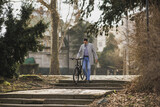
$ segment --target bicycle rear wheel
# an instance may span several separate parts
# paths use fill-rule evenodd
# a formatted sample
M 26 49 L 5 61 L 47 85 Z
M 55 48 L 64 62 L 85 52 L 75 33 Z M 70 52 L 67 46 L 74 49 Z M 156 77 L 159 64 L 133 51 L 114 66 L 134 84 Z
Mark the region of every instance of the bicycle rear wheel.
M 79 80 L 79 73 L 78 68 L 75 68 L 74 70 L 73 77 L 73 81 L 77 84 Z

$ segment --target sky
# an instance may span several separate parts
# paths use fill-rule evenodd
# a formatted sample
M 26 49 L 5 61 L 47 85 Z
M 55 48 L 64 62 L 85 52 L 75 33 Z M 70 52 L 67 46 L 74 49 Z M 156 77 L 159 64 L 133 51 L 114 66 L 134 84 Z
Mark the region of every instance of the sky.
M 86 20 L 92 23 L 92 22 L 96 22 L 99 18 L 100 14 L 101 16 L 101 10 L 100 12 L 97 6 L 98 4 L 98 0 L 96 0 L 95 3 L 95 10 L 92 12 L 91 17 L 90 17 L 87 19 Z M 68 14 L 69 10 L 69 5 L 67 4 L 65 4 L 61 2 L 61 8 L 60 6 L 61 10 L 60 15 L 64 22 L 66 22 L 66 18 Z M 24 1 L 22 0 L 11 0 L 11 1 L 13 4 L 14 10 L 18 10 L 17 9 L 19 10 L 21 5 L 21 1 Z M 40 3 L 34 2 L 33 6 L 34 4 L 34 7 L 39 7 L 40 5 Z M 70 11 L 70 13 L 72 13 L 73 9 L 71 6 Z M 71 14 L 68 16 L 68 20 L 71 16 Z M 18 11 L 15 11 L 15 13 L 18 13 Z M 62 1 L 60 0 L 58 0 L 60 1 Z M 62 0 L 63 1 L 65 0 Z
M 71 13 L 72 13 L 74 9 L 70 6 L 70 12 L 69 9 L 69 5 L 67 4 L 63 4 L 65 3 L 61 2 L 61 6 L 57 5 L 60 7 L 57 7 L 61 10 L 60 13 L 60 17 L 65 23 L 67 18 L 69 20 L 71 17 Z M 93 23 L 97 21 L 98 21 L 99 18 L 101 14 L 101 10 L 100 12 L 97 6 L 98 4 L 98 0 L 95 0 L 95 8 L 93 12 L 92 12 L 90 17 L 87 19 L 85 20 L 91 23 Z M 25 0 L 10 0 L 12 4 L 14 10 L 13 11 L 14 15 L 16 16 L 18 14 L 22 3 L 21 2 Z M 36 0 L 34 0 L 35 2 L 33 2 L 33 6 L 36 8 L 37 8 L 41 6 L 43 6 L 39 3 L 37 3 Z M 2 30 L 2 34 L 6 31 L 5 28 L 5 26 L 3 26 Z M 60 1 L 65 1 L 63 0 L 57 0 Z M 67 14 L 70 13 L 69 15 Z

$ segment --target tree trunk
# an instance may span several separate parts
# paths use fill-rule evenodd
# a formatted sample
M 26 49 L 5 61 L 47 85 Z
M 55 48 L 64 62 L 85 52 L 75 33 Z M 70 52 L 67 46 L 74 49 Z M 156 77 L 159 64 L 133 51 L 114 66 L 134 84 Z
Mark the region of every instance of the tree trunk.
M 58 32 L 59 19 L 59 15 L 57 11 L 57 0 L 51 0 L 51 10 L 52 8 L 51 12 L 52 28 L 52 38 L 51 36 L 52 41 L 51 56 L 50 72 L 51 75 L 60 75 L 59 64 L 59 51 L 58 53 L 59 45 L 59 41 L 58 43 L 59 39 Z

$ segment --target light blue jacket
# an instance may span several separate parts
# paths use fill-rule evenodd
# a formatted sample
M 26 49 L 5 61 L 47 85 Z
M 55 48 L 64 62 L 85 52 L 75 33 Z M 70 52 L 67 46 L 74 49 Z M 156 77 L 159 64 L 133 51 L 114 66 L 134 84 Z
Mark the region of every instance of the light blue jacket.
M 94 63 L 94 59 L 98 59 L 98 57 L 96 53 L 96 51 L 92 43 L 88 43 L 88 51 L 90 64 L 93 65 Z M 84 56 L 84 52 L 85 46 L 83 43 L 80 47 L 79 51 L 77 55 L 77 58 L 83 57 Z

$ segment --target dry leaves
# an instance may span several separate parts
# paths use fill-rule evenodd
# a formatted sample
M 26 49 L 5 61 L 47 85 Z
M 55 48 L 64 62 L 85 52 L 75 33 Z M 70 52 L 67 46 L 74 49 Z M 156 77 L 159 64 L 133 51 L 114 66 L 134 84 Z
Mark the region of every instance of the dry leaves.
M 116 93 L 111 94 L 108 98 L 107 96 L 107 102 L 99 104 L 100 103 L 96 103 L 100 100 L 95 101 L 94 103 L 89 106 L 94 107 L 160 107 L 160 96 L 156 94 L 152 93 L 127 93 L 123 90 L 122 92 Z
M 20 78 L 18 80 L 14 79 L 5 79 L 5 81 L 6 81 L 11 85 L 7 85 L 3 83 L 0 83 L 0 93 L 13 91 L 24 90 L 39 89 L 52 88 L 54 87 L 54 83 L 58 82 L 60 78 L 61 79 L 66 77 L 60 76 L 50 76 L 34 75 L 23 75 L 25 76 L 20 76 Z

